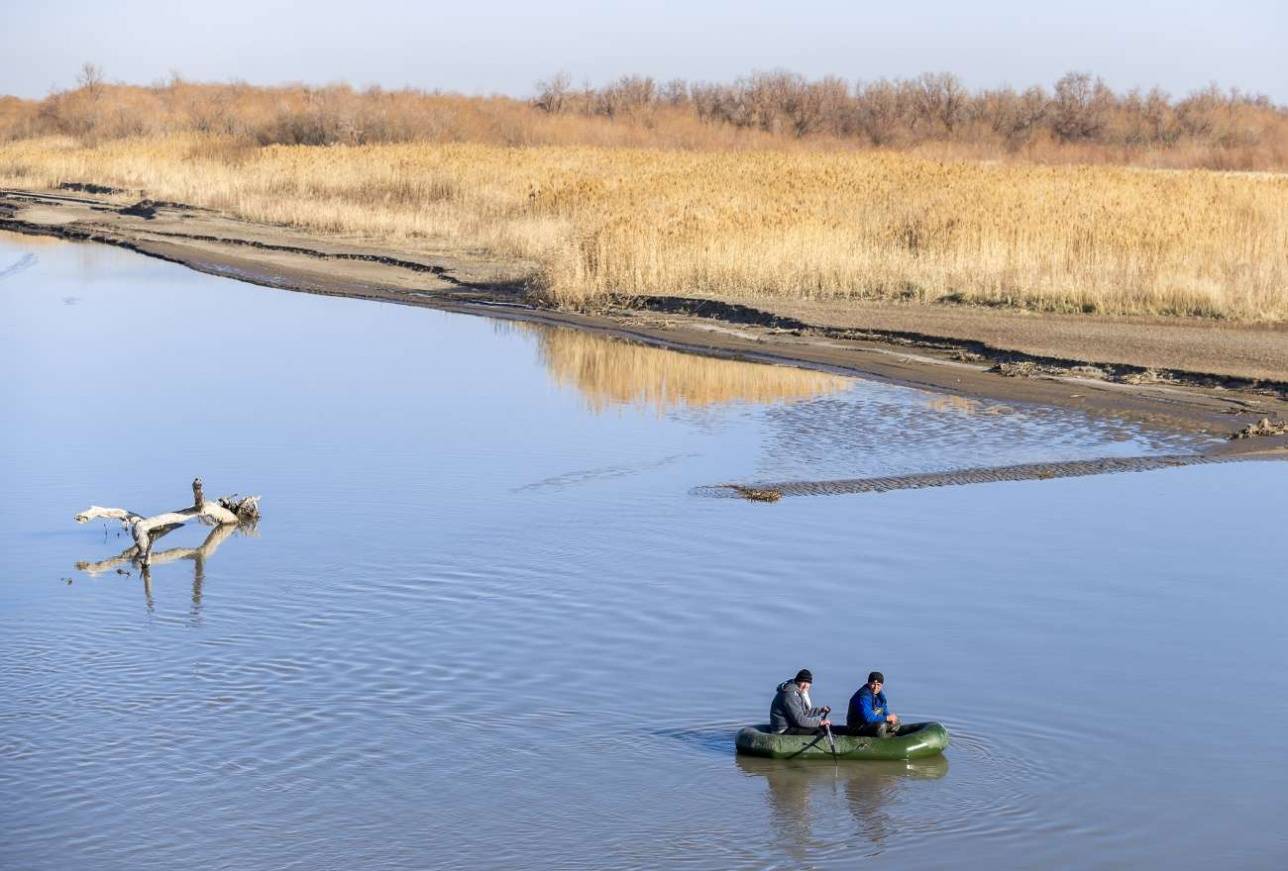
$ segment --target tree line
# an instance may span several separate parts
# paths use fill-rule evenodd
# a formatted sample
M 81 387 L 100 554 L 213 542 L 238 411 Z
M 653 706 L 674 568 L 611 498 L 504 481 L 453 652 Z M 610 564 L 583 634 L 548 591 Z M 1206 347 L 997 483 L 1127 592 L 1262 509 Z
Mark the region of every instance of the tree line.
M 192 83 L 177 75 L 147 87 L 108 82 L 100 68 L 86 64 L 73 88 L 53 92 L 41 101 L 0 96 L 0 141 L 63 134 L 87 144 L 118 138 L 189 133 L 208 134 L 243 146 L 361 144 L 388 142 L 482 142 L 508 146 L 581 145 L 699 148 L 823 147 L 904 149 L 951 157 L 1027 159 L 1040 161 L 1132 163 L 1152 166 L 1279 170 L 1288 168 L 1288 109 L 1262 96 L 1212 86 L 1177 99 L 1159 89 L 1116 92 L 1095 76 L 1074 71 L 1050 87 L 969 89 L 952 73 L 927 73 L 914 78 L 850 83 L 836 76 L 812 80 L 790 72 L 757 73 L 729 83 L 660 82 L 644 76 L 626 76 L 599 87 L 575 86 L 561 73 L 537 84 L 533 98 L 480 97 L 416 90 L 355 89 L 345 84 L 258 86 L 241 83 Z
M 559 74 L 539 83 L 534 104 L 545 111 L 612 118 L 636 116 L 665 106 L 688 110 L 705 121 L 796 137 L 823 136 L 860 140 L 872 146 L 898 146 L 930 141 L 986 141 L 1015 149 L 1042 137 L 1061 143 L 1099 142 L 1131 146 L 1173 146 L 1188 139 L 1229 147 L 1256 144 L 1271 130 L 1281 135 L 1288 113 L 1265 96 L 1211 86 L 1176 100 L 1162 90 L 1115 92 L 1101 78 L 1075 71 L 1060 78 L 1051 90 L 1041 87 L 970 90 L 952 73 L 926 73 L 914 78 L 851 83 L 833 75 L 812 81 L 791 72 L 755 73 L 730 84 L 689 83 L 678 79 L 660 84 L 650 77 L 625 76 L 605 86 L 573 88 L 567 75 Z

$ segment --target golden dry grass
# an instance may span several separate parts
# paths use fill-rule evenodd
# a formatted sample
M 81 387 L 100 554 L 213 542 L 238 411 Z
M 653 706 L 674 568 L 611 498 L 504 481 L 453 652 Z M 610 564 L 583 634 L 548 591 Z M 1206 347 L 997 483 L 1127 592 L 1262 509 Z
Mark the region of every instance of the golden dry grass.
M 162 138 L 113 140 L 89 148 L 60 137 L 0 144 L 0 185 L 42 187 L 73 179 L 142 188 L 151 196 L 215 207 L 245 218 L 379 240 L 417 250 L 467 247 L 535 262 L 534 286 L 556 305 L 583 306 L 611 297 L 665 294 L 745 299 L 761 297 L 943 299 L 1049 310 L 1210 316 L 1256 321 L 1288 321 L 1288 175 L 933 160 L 899 153 L 803 150 L 699 151 L 564 146 L 512 148 L 475 144 L 257 147 L 184 133 Z

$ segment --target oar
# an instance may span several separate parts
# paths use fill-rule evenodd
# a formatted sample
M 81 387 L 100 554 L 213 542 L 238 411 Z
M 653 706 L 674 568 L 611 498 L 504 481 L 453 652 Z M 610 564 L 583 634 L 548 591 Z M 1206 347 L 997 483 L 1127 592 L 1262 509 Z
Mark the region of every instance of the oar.
M 801 755 L 810 749 L 820 741 L 825 736 L 822 734 L 818 734 L 811 742 L 795 752 L 784 758 L 789 759 L 793 759 Z
M 824 728 L 832 754 L 835 760 L 837 756 L 837 751 L 835 741 L 831 730 L 830 725 L 825 725 Z M 824 716 L 825 721 L 830 714 L 830 709 Z

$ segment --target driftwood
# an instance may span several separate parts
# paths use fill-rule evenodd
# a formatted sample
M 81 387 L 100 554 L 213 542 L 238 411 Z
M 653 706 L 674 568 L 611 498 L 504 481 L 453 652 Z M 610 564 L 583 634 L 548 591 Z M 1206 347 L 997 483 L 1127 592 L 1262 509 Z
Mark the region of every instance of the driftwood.
M 195 520 L 218 527 L 228 527 L 230 532 L 239 524 L 254 523 L 259 517 L 259 496 L 246 497 L 230 496 L 211 501 L 204 498 L 201 478 L 193 480 L 193 504 L 189 507 L 151 516 L 146 516 L 121 508 L 93 506 L 74 516 L 77 523 L 85 523 L 95 519 L 118 519 L 134 540 L 134 546 L 115 559 L 137 562 L 144 566 L 150 565 L 154 559 L 152 548 L 156 539 L 190 521 Z M 225 536 L 221 536 L 216 543 L 221 542 Z M 183 558 L 182 554 L 170 558 Z

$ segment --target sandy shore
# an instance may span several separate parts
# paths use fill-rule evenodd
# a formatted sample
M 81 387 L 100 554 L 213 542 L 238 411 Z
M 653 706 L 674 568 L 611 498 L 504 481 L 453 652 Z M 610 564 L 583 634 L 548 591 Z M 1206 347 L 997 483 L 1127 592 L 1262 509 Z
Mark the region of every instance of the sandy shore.
M 172 203 L 139 203 L 136 194 L 92 188 L 51 191 L 0 190 L 0 229 L 113 244 L 210 273 L 283 289 L 394 302 L 460 312 L 565 325 L 711 355 L 826 368 L 964 396 L 1070 407 L 1155 428 L 1208 434 L 1223 440 L 1260 419 L 1288 420 L 1288 328 L 1186 320 L 1057 315 L 963 306 L 747 300 L 711 300 L 670 297 L 639 298 L 597 313 L 552 310 L 527 303 L 523 283 L 533 264 L 497 261 L 466 250 L 429 250 L 411 254 L 367 241 L 311 236 L 289 228 L 248 223 L 208 210 Z M 1288 452 L 1288 435 L 1224 441 L 1213 453 Z

